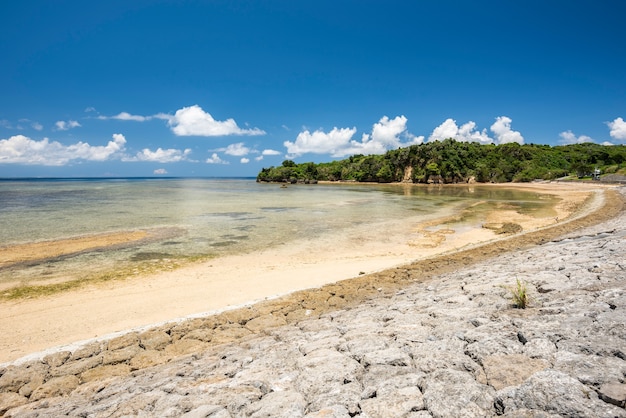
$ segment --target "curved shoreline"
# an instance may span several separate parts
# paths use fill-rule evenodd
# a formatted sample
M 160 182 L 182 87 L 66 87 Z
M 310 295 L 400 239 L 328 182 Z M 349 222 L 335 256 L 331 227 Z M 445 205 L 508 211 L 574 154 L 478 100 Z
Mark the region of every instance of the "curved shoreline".
M 296 312 L 304 299 L 321 299 L 316 293 L 328 295 L 328 289 L 342 288 L 342 296 L 331 305 L 327 305 L 332 308 L 339 302 L 380 294 L 380 289 L 388 287 L 396 289 L 407 281 L 405 272 L 410 271 L 411 277 L 456 269 L 503 252 L 515 250 L 546 241 L 580 227 L 597 223 L 614 216 L 621 210 L 621 201 L 614 192 L 607 191 L 603 194 L 610 198 L 604 202 L 604 210 L 587 205 L 585 210 L 567 220 L 541 229 L 448 252 L 410 263 L 397 263 L 395 268 L 370 269 L 373 273 L 356 277 L 353 263 L 335 263 L 321 270 L 319 266 L 305 270 L 293 270 L 302 276 L 297 283 L 290 281 L 274 286 L 268 282 L 274 272 L 270 266 L 253 285 L 259 293 L 252 297 L 242 288 L 234 289 L 228 277 L 221 277 L 218 282 L 212 282 L 210 291 L 217 292 L 218 304 L 211 305 L 207 288 L 200 292 L 200 276 L 214 266 L 204 264 L 181 280 L 178 272 L 159 276 L 165 280 L 154 284 L 152 280 L 126 283 L 113 289 L 92 288 L 35 302 L 2 303 L 0 311 L 7 320 L 1 328 L 4 341 L 0 341 L 0 362 L 14 361 L 52 347 L 54 351 L 65 345 L 97 339 L 102 340 L 137 329 L 146 329 L 159 324 L 183 321 L 185 318 L 209 315 L 223 311 L 234 312 L 233 307 L 244 306 L 247 311 L 256 300 L 258 306 L 276 303 L 284 307 L 293 304 L 289 309 Z M 163 298 L 146 305 L 137 304 L 137 297 L 149 298 L 155 295 L 155 289 L 165 284 L 177 304 L 206 307 L 194 310 L 174 309 L 170 305 L 164 314 Z M 107 303 L 114 305 L 122 319 L 117 322 L 99 314 L 93 315 L 99 309 L 106 310 Z M 145 315 L 144 309 L 156 311 L 159 315 Z M 179 283 L 183 288 L 181 293 L 175 295 Z M 137 316 L 143 317 L 142 321 L 132 321 Z M 357 265 L 364 265 L 364 260 L 359 260 Z M 16 321 L 9 327 L 8 321 Z M 21 341 L 19 347 L 14 341 Z
M 186 414 L 202 416 L 213 413 L 226 416 L 343 416 L 363 414 L 369 416 L 507 416 L 536 415 L 626 417 L 624 409 L 624 292 L 623 267 L 626 189 L 610 190 L 567 222 L 462 251 L 302 291 L 217 314 L 164 323 L 157 326 L 125 332 L 66 351 L 58 351 L 23 365 L 0 365 L 0 411 L 15 416 Z M 507 289 L 517 279 L 527 283 L 532 293 L 528 309 L 513 309 Z

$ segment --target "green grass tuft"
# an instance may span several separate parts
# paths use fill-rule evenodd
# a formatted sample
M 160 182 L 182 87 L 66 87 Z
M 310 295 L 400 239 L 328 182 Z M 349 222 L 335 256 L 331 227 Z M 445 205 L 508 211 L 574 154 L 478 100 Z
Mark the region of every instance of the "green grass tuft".
M 516 286 L 510 289 L 512 296 L 512 300 L 515 307 L 519 309 L 524 309 L 528 306 L 529 300 L 526 284 L 518 279 L 516 279 Z

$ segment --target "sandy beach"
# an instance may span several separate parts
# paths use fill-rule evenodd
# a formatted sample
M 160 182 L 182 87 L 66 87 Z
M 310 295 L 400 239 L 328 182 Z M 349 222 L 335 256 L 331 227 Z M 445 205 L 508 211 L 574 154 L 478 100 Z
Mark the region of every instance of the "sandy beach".
M 500 242 L 503 252 L 525 243 L 511 239 L 535 231 L 534 241 L 543 230 L 546 239 L 550 239 L 558 228 L 559 233 L 579 227 L 575 220 L 586 218 L 588 223 L 603 216 L 598 210 L 605 204 L 604 187 L 595 184 L 539 183 L 513 186 L 557 196 L 561 199 L 554 209 L 556 215 L 539 218 L 521 214 L 504 207 L 489 214 L 487 221 L 491 226 L 511 222 L 521 226 L 524 232 L 512 235 L 496 235 L 492 230 L 480 226 L 463 230 L 450 229 L 446 219 L 419 225 L 405 225 L 403 234 L 389 235 L 374 226 L 368 226 L 351 235 L 338 237 L 312 247 L 304 241 L 300 244 L 278 247 L 255 253 L 220 258 L 196 264 L 170 272 L 88 286 L 51 296 L 22 300 L 3 300 L 0 305 L 0 363 L 13 361 L 33 354 L 84 341 L 191 316 L 199 316 L 275 297 L 299 290 L 313 288 L 437 256 L 441 257 L 463 250 L 466 258 L 478 257 L 479 251 L 471 252 L 481 244 Z M 144 238 L 140 233 L 135 236 L 86 237 L 89 242 L 71 242 L 73 249 L 59 245 L 40 246 L 46 257 L 54 255 L 53 251 L 67 252 L 104 245 L 98 238 L 110 239 L 116 244 Z M 27 245 L 3 250 L 35 254 Z M 492 187 L 512 187 L 507 184 Z M 505 245 L 510 240 L 513 247 Z

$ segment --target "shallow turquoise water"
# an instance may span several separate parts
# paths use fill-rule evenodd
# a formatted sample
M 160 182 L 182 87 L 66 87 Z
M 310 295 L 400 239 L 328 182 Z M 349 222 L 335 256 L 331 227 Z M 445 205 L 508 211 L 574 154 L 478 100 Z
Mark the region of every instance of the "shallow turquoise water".
M 161 239 L 139 246 L 90 252 L 73 257 L 48 261 L 32 266 L 0 269 L 0 283 L 54 277 L 84 271 L 111 268 L 117 263 L 130 263 L 147 259 L 201 255 L 221 255 L 254 251 L 299 239 L 313 240 L 366 224 L 378 225 L 388 220 L 409 219 L 414 222 L 449 215 L 475 202 L 485 201 L 491 204 L 506 202 L 527 213 L 546 211 L 554 202 L 535 193 L 473 186 L 461 187 L 417 187 L 409 185 L 370 185 L 346 184 L 291 185 L 285 189 L 275 184 L 260 184 L 251 179 L 87 179 L 83 180 L 40 180 L 0 181 L 0 246 L 37 241 L 59 239 L 97 233 L 157 228 L 166 232 Z M 477 222 L 475 218 L 465 222 Z

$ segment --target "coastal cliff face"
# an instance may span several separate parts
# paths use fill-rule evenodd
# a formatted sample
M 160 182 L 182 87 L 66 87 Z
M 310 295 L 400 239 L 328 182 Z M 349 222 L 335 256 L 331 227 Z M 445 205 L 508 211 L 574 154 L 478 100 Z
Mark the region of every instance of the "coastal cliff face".
M 229 312 L 123 335 L 109 341 L 95 342 L 72 352 L 62 351 L 28 363 L 0 368 L 0 412 L 12 417 L 75 416 L 298 417 L 447 417 L 452 416 L 475 417 L 497 416 L 512 417 L 626 417 L 626 213 L 622 210 L 617 217 L 527 249 L 498 254 L 497 246 L 461 256 L 458 268 L 411 267 L 394 269 Z M 527 284 L 531 298 L 528 309 L 514 309 L 510 289 L 519 280 Z M 492 251 L 495 256 L 479 257 L 481 251 Z

